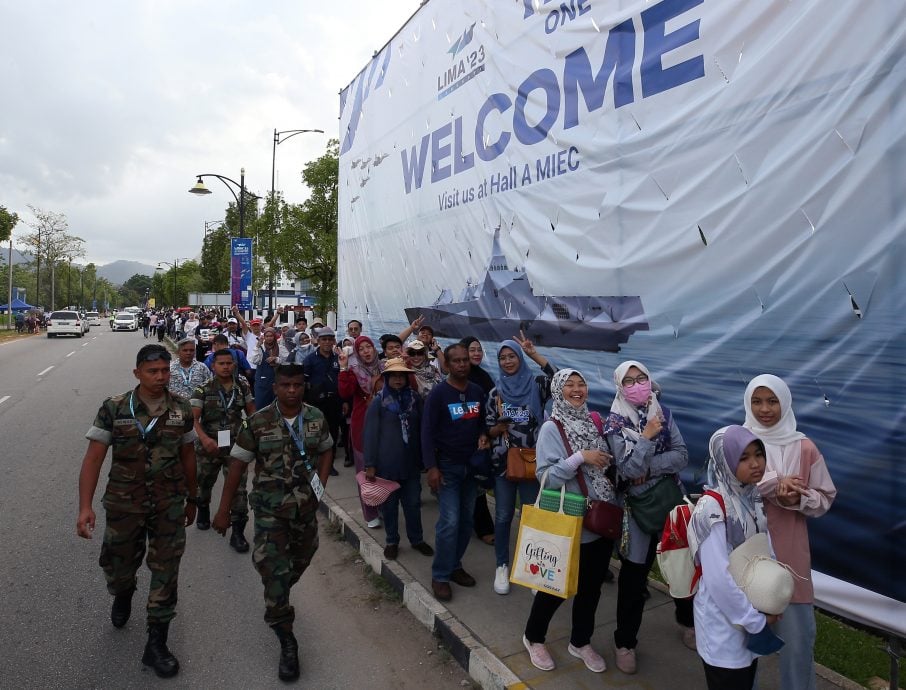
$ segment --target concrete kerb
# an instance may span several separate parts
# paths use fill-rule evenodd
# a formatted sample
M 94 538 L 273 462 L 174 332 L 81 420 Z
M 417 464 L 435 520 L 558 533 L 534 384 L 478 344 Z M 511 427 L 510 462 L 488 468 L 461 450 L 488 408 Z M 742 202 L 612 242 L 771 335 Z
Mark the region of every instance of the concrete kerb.
M 318 508 L 330 524 L 338 528 L 343 538 L 355 548 L 376 573 L 380 574 L 401 597 L 404 604 L 414 617 L 433 633 L 437 634 L 447 646 L 451 654 L 476 683 L 486 690 L 525 687 L 523 682 L 460 621 L 397 562 L 384 559 L 382 546 L 363 529 L 331 498 L 325 494 Z

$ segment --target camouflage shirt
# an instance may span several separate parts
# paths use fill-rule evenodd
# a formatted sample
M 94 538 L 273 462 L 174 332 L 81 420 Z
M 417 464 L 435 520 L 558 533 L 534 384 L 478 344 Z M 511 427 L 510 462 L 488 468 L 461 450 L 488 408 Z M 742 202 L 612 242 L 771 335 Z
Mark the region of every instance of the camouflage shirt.
M 231 391 L 227 392 L 215 377 L 203 385 L 194 389 L 190 402 L 192 409 L 201 409 L 200 423 L 204 432 L 216 440 L 218 430 L 229 429 L 231 439 L 235 439 L 243 420 L 243 412 L 249 404 L 254 404 L 254 397 L 246 380 L 242 376 L 234 378 L 234 384 Z
M 323 412 L 304 403 L 293 429 L 301 428 L 306 457 L 302 457 L 275 402 L 258 411 L 243 423 L 230 454 L 234 458 L 246 463 L 255 462 L 255 474 L 250 504 L 256 513 L 293 517 L 296 513 L 303 514 L 316 510 L 317 502 L 310 486 L 311 472 L 316 472 L 320 454 L 332 449 L 333 443 Z
M 177 501 L 183 501 L 187 493 L 180 453 L 182 445 L 194 442 L 193 418 L 189 403 L 165 392 L 165 410 L 143 440 L 138 423 L 147 430 L 153 419 L 138 394 L 138 387 L 132 391 L 105 399 L 85 437 L 112 447 L 112 461 L 103 503 L 106 509 L 119 512 L 138 513 L 157 511 Z

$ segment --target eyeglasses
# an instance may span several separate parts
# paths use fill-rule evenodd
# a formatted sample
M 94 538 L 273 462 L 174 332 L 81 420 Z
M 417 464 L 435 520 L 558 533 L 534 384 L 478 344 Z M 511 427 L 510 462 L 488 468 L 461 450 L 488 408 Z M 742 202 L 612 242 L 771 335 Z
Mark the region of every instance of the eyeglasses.
M 634 378 L 632 377 L 626 377 L 622 379 L 621 384 L 624 388 L 625 387 L 635 384 L 639 384 L 644 383 L 649 381 L 649 377 L 645 374 L 641 374 Z

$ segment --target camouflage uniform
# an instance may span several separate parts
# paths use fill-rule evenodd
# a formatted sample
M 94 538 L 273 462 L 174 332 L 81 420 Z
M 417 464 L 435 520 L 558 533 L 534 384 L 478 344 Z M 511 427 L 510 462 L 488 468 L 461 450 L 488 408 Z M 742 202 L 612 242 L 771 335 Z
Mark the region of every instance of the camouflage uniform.
M 200 425 L 206 434 L 217 442 L 218 431 L 229 429 L 231 441 L 236 439 L 243 420 L 242 414 L 248 404 L 254 404 L 254 399 L 248 383 L 241 377 L 234 377 L 233 391 L 227 393 L 215 377 L 200 387 L 195 388 L 190 401 L 192 408 L 201 410 Z M 217 454 L 211 455 L 196 441 L 197 476 L 199 505 L 206 506 L 210 504 L 212 488 L 220 471 L 225 479 L 228 472 L 230 445 L 220 447 Z M 247 473 L 245 470 L 231 505 L 231 522 L 245 524 L 248 518 L 247 483 Z
M 104 572 L 109 592 L 114 595 L 135 589 L 136 574 L 144 556 L 147 542 L 147 564 L 152 574 L 147 609 L 148 623 L 166 623 L 175 616 L 179 563 L 185 547 L 184 506 L 187 490 L 180 455 L 181 446 L 195 439 L 190 404 L 165 393 L 165 411 L 143 441 L 136 420 L 146 429 L 153 419 L 135 390 L 105 400 L 85 438 L 113 447 L 111 467 L 103 502 L 106 512 L 106 524 L 99 563 Z
M 289 601 L 290 590 L 306 569 L 318 547 L 318 539 L 316 515 L 317 501 L 309 483 L 311 475 L 299 453 L 275 401 L 244 422 L 231 452 L 232 457 L 247 463 L 255 462 L 255 476 L 250 501 L 255 514 L 255 527 L 253 563 L 263 582 L 266 609 L 265 620 L 271 626 L 291 625 L 294 619 L 294 610 Z M 313 472 L 317 471 L 318 455 L 333 448 L 333 441 L 323 414 L 316 408 L 303 403 L 300 414 L 306 458 Z M 299 417 L 294 428 L 299 429 Z

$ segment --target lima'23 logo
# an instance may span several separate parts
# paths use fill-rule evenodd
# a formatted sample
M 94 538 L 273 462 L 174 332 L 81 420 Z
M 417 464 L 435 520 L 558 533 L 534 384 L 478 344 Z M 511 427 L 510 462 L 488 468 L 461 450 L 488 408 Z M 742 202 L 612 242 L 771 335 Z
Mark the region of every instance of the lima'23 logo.
M 472 40 L 475 23 L 471 23 L 473 24 L 465 30 L 453 43 L 450 47 L 447 52 L 451 54 L 453 60 L 456 56 L 456 55 L 463 50 Z

